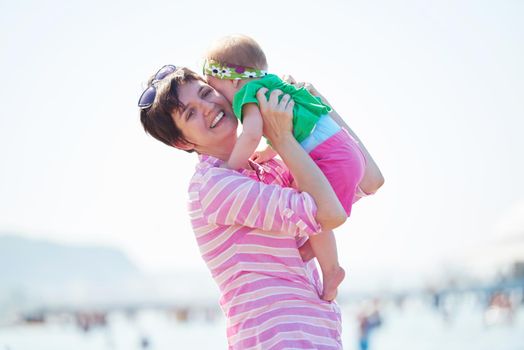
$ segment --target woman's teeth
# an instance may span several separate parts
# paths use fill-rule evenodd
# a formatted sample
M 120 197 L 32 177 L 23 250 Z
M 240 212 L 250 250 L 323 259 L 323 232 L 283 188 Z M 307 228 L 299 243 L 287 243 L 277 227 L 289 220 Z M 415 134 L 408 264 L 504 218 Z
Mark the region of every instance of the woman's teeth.
M 224 115 L 224 112 L 220 112 L 214 119 L 210 127 L 213 128 L 215 127 L 217 123 L 221 120 Z

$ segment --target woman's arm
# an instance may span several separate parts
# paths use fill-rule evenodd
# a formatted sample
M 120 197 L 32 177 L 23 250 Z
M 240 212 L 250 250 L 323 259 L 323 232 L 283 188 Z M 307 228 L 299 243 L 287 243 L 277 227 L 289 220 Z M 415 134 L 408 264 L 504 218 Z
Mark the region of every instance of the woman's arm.
M 318 167 L 298 143 L 292 133 L 293 101 L 289 101 L 289 95 L 284 95 L 279 103 L 278 96 L 283 93 L 277 89 L 271 93 L 268 101 L 265 96 L 267 89 L 263 88 L 256 92 L 260 110 L 263 118 L 263 133 L 271 142 L 272 146 L 279 154 L 292 174 L 299 190 L 309 193 L 314 199 L 317 206 L 316 220 L 324 230 L 332 230 L 345 222 L 347 216 L 330 184 Z
M 306 89 L 316 96 L 319 96 L 325 104 L 329 105 L 332 109 L 330 115 L 338 124 L 346 129 L 349 133 L 358 143 L 366 159 L 366 167 L 363 178 L 359 184 L 360 188 L 367 194 L 375 193 L 384 183 L 384 178 L 378 166 L 362 142 L 331 105 L 311 84 L 306 84 Z
M 350 127 L 345 122 L 323 95 L 320 94 L 312 84 L 306 83 L 297 83 L 292 76 L 284 76 L 283 80 L 300 88 L 303 86 L 312 94 L 321 98 L 323 102 L 332 108 L 330 115 L 340 126 L 345 128 L 353 138 L 359 142 L 360 147 L 366 159 L 366 167 L 364 175 L 359 185 L 360 188 L 367 194 L 375 193 L 384 183 L 384 178 L 378 166 L 362 142 Z
M 276 234 L 293 236 L 312 235 L 320 233 L 323 229 L 316 219 L 317 206 L 313 197 L 306 192 L 300 192 L 293 188 L 283 187 L 278 184 L 265 184 L 237 171 L 215 167 L 208 167 L 201 170 L 198 175 L 193 177 L 190 186 L 189 196 L 193 199 L 190 209 L 191 213 L 201 213 L 207 222 L 211 224 L 255 228 Z

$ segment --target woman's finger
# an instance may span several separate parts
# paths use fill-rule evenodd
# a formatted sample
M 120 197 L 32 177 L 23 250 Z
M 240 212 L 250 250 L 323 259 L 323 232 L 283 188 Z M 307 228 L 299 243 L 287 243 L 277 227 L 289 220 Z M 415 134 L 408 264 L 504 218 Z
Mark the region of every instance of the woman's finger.
M 266 108 L 268 104 L 268 100 L 265 95 L 268 90 L 268 89 L 264 87 L 262 88 L 261 88 L 257 91 L 256 96 L 259 104 L 259 108 L 261 109 L 265 109 Z
M 312 95 L 316 96 L 319 96 L 319 94 L 315 87 L 310 83 L 305 83 L 304 86 L 308 92 L 309 91 Z
M 270 94 L 269 101 L 269 105 L 273 106 L 277 106 L 279 103 L 279 96 L 283 94 L 283 92 L 282 91 L 277 89 L 278 90 L 273 90 Z
M 279 103 L 279 108 L 280 106 L 281 110 L 285 110 L 286 109 L 289 102 L 291 98 L 290 99 L 290 95 L 286 94 L 282 96 Z
M 285 110 L 286 113 L 290 113 L 292 116 L 293 114 L 294 100 L 290 100 L 288 104 L 286 105 Z
M 294 84 L 296 84 L 296 80 L 290 75 L 283 75 L 282 79 L 283 81 L 293 85 Z
M 280 103 L 283 104 L 287 104 L 288 100 L 289 102 L 290 96 L 289 94 L 284 94 L 281 98 Z

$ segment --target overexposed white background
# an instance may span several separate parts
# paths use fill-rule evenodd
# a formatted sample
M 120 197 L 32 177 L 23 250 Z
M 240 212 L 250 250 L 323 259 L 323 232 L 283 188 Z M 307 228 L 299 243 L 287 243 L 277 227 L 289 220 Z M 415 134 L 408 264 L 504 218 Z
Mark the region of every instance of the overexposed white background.
M 359 202 L 348 223 L 337 232 L 341 263 L 349 269 L 352 286 L 406 285 L 453 265 L 476 259 L 477 252 L 524 231 L 524 137 L 524 21 L 524 3 L 517 1 L 328 1 L 314 2 L 269 0 L 262 3 L 162 1 L 91 2 L 44 1 L 5 2 L 0 5 L 0 94 L 2 101 L 0 120 L 0 231 L 62 242 L 113 245 L 127 252 L 145 271 L 204 270 L 186 213 L 186 187 L 196 161 L 195 156 L 171 149 L 146 135 L 141 128 L 136 103 L 149 76 L 165 63 L 184 65 L 199 71 L 203 52 L 214 39 L 234 32 L 253 36 L 265 50 L 272 73 L 287 74 L 314 83 L 356 131 L 383 171 L 386 183 L 376 196 Z

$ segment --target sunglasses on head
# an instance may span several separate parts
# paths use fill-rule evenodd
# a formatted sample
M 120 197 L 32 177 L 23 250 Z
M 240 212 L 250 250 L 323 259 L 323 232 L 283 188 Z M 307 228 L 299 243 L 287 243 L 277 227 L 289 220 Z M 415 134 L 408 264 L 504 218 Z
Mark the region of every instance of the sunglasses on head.
M 150 85 L 142 94 L 139 99 L 138 104 L 139 109 L 145 109 L 150 107 L 153 103 L 155 99 L 156 93 L 156 87 L 157 83 L 176 70 L 176 66 L 172 65 L 165 65 L 156 73 L 154 78 Z

